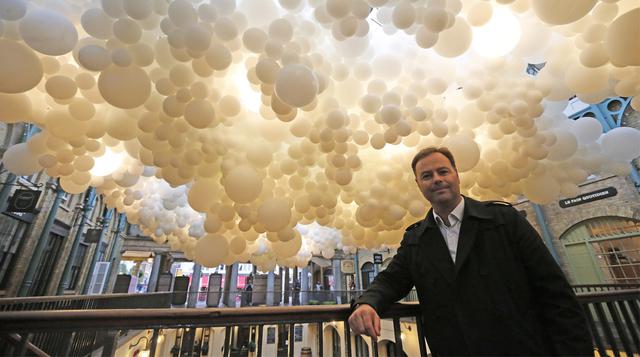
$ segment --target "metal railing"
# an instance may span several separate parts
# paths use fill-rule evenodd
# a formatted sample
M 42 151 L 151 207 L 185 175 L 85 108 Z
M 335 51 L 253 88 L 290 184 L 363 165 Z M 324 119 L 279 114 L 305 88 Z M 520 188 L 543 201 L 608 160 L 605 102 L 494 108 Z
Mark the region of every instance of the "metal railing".
M 289 349 L 294 345 L 293 330 L 296 324 L 318 324 L 321 332 L 323 323 L 339 321 L 345 326 L 345 341 L 350 341 L 347 319 L 350 312 L 348 305 L 331 305 L 299 306 L 179 309 L 158 308 L 138 309 L 98 309 L 65 311 L 61 308 L 50 311 L 19 311 L 13 309 L 0 312 L 0 353 L 5 347 L 14 351 L 28 351 L 33 354 L 40 350 L 47 354 L 81 356 L 109 344 L 117 334 L 113 331 L 125 331 L 131 329 L 173 329 L 193 327 L 208 327 L 225 326 L 227 335 L 233 326 L 256 326 L 258 331 L 257 346 L 260 354 L 263 328 L 265 324 L 284 324 L 289 326 L 290 336 Z M 598 287 L 609 290 L 576 294 L 585 312 L 593 338 L 594 348 L 602 356 L 607 355 L 620 356 L 623 352 L 628 356 L 640 353 L 640 290 L 618 287 Z M 397 349 L 402 350 L 402 341 L 399 328 L 400 319 L 408 319 L 412 322 L 420 321 L 420 310 L 416 303 L 395 304 L 383 317 L 392 318 Z M 318 333 L 317 351 L 323 351 L 322 333 Z M 420 352 L 426 355 L 426 347 L 422 347 L 424 339 L 420 337 Z M 418 335 L 423 336 L 422 324 L 416 323 Z M 345 344 L 349 357 L 353 347 L 352 342 Z M 228 340 L 224 345 L 226 357 L 230 348 Z M 21 298 L 16 300 L 40 300 L 46 298 Z M 19 306 L 34 307 L 32 301 Z M 356 294 L 361 292 L 349 291 Z
M 333 305 L 329 306 L 254 307 L 230 309 L 223 308 L 187 309 L 121 309 L 116 311 L 104 310 L 58 311 L 16 311 L 0 313 L 0 336 L 11 334 L 19 334 L 34 337 L 45 334 L 58 333 L 74 333 L 80 331 L 90 331 L 102 336 L 114 335 L 105 331 L 140 329 L 168 329 L 191 328 L 226 327 L 223 356 L 229 356 L 231 348 L 229 335 L 231 326 L 257 326 L 256 356 L 262 356 L 263 326 L 274 324 L 285 324 L 289 326 L 288 355 L 292 357 L 295 345 L 294 330 L 295 324 L 317 324 L 319 331 L 323 331 L 323 324 L 341 322 L 344 327 L 344 344 L 347 356 L 351 356 L 354 346 L 347 320 L 350 314 L 350 305 Z M 413 322 L 421 320 L 419 304 L 413 303 L 393 304 L 393 306 L 381 317 L 393 321 L 396 355 L 402 355 L 403 348 L 400 327 L 400 319 L 407 319 Z M 50 355 L 83 355 L 57 345 L 39 345 L 33 343 Z M 418 344 L 421 355 L 426 356 L 427 352 L 422 325 L 417 323 Z M 107 337 L 95 340 L 94 350 L 102 347 L 106 349 L 111 342 Z M 316 337 L 318 355 L 323 357 L 323 333 L 319 332 Z M 157 334 L 150 341 L 151 351 L 150 355 L 154 356 Z M 378 346 L 373 343 L 373 355 L 378 356 Z M 30 343 L 30 338 L 22 338 L 23 343 Z
M 601 292 L 583 293 L 576 295 L 585 312 L 596 349 L 601 356 L 608 355 L 607 351 L 612 352 L 614 356 L 619 356 L 623 351 L 628 356 L 640 353 L 640 289 L 626 289 Z
M 348 304 L 362 294 L 364 290 L 326 290 L 304 291 L 292 291 L 288 294 L 274 291 L 254 291 L 236 290 L 230 291 L 228 301 L 224 301 L 225 292 L 203 290 L 198 292 L 166 292 L 135 294 L 72 295 L 66 296 L 25 297 L 19 298 L 0 298 L 0 311 L 53 310 L 77 310 L 100 309 L 143 308 L 194 307 L 196 308 L 215 307 L 276 306 L 319 305 L 331 305 Z M 417 301 L 417 295 L 414 288 L 401 302 L 408 302 Z M 272 298 L 268 299 L 269 294 Z
M 596 292 L 608 291 L 619 290 L 636 289 L 640 289 L 640 284 L 580 284 L 576 285 L 571 285 L 575 293 Z

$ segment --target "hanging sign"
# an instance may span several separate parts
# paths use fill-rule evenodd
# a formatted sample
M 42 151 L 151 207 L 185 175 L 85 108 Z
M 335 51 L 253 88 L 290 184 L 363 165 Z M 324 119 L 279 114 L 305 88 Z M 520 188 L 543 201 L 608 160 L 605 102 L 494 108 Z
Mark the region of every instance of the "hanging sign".
M 347 274 L 353 274 L 355 273 L 354 260 L 342 260 L 341 263 L 341 269 L 342 273 Z
M 85 233 L 84 238 L 84 242 L 87 243 L 96 243 L 100 240 L 101 232 L 103 230 L 94 228 L 92 229 L 88 229 Z
M 571 198 L 560 200 L 559 204 L 561 208 L 566 208 L 583 204 L 610 197 L 616 196 L 617 192 L 616 188 L 612 187 L 608 187 L 606 188 L 590 192 Z
M 35 209 L 42 191 L 37 190 L 21 189 L 16 189 L 9 201 L 6 211 L 14 213 L 20 212 L 25 213 L 32 213 Z

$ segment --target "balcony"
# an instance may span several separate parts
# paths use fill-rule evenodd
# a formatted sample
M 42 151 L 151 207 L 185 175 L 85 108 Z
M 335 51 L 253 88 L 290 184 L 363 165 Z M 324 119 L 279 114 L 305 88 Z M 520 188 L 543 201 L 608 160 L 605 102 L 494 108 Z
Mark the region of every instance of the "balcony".
M 171 302 L 175 297 L 170 293 L 130 295 L 120 294 L 113 295 L 0 299 L 0 346 L 1 354 L 26 355 L 62 355 L 83 356 L 89 354 L 101 354 L 105 356 L 306 356 L 323 356 L 327 355 L 348 356 L 428 355 L 421 324 L 416 324 L 420 319 L 420 311 L 416 302 L 404 302 L 393 306 L 384 316 L 382 336 L 377 343 L 350 333 L 347 321 L 350 311 L 347 304 L 337 304 L 338 300 L 349 299 L 340 292 L 326 292 L 324 304 L 295 306 L 254 306 L 231 308 L 219 307 L 186 308 L 182 305 L 172 307 Z M 637 285 L 593 285 L 573 287 L 578 292 L 578 298 L 587 314 L 593 338 L 595 355 L 626 356 L 640 353 L 640 290 Z

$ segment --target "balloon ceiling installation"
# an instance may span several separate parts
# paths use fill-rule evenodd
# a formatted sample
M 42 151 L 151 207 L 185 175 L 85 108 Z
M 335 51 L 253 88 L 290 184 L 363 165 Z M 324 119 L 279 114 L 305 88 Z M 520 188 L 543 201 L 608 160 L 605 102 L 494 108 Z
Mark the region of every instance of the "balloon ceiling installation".
M 24 176 L 41 170 L 59 179 L 66 192 L 77 194 L 91 186 L 160 244 L 165 242 L 206 266 L 250 260 L 265 270 L 277 264 L 304 266 L 313 253 L 330 259 L 336 248 L 346 251 L 399 244 L 402 228 L 424 216 L 428 207 L 417 190 L 408 163 L 419 147 L 445 144 L 456 154 L 464 193 L 482 199 L 524 196 L 540 204 L 579 193 L 577 185 L 593 174 L 628 174 L 630 160 L 640 155 L 640 131 L 622 127 L 605 133 L 596 118 L 569 120 L 562 112 L 574 94 L 585 103 L 595 103 L 612 96 L 634 97 L 630 105 L 640 110 L 640 9 L 637 0 L 432 0 L 424 1 L 390 0 L 105 0 L 97 1 L 1 0 L 0 7 L 0 118 L 5 123 L 29 122 L 43 129 L 26 142 L 9 148 L 2 161 L 11 172 Z M 542 68 L 536 77 L 526 73 L 527 63 Z

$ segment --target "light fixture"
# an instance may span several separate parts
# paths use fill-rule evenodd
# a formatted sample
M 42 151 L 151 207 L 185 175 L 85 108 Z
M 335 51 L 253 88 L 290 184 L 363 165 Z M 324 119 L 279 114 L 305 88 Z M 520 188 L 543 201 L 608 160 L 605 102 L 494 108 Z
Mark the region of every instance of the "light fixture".
M 231 76 L 234 80 L 233 84 L 235 88 L 240 95 L 240 99 L 244 105 L 247 110 L 254 113 L 259 113 L 262 105 L 261 96 L 259 92 L 251 87 L 251 85 L 247 78 L 246 74 L 241 66 L 235 66 Z
M 473 37 L 472 46 L 475 51 L 483 57 L 492 58 L 500 57 L 506 55 L 515 48 L 520 40 L 522 32 L 520 23 L 514 14 L 509 10 L 503 7 L 496 7 L 490 20 L 483 26 L 473 28 Z
M 102 156 L 95 158 L 95 162 L 93 168 L 89 172 L 94 176 L 106 176 L 111 174 L 117 170 L 121 166 L 124 159 L 125 154 L 121 152 L 117 152 L 106 145 L 104 154 Z

